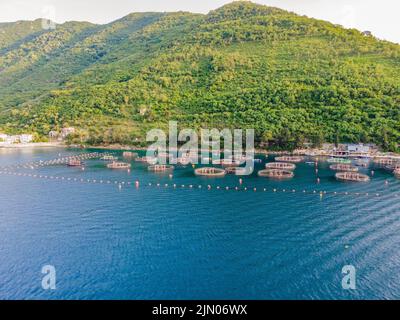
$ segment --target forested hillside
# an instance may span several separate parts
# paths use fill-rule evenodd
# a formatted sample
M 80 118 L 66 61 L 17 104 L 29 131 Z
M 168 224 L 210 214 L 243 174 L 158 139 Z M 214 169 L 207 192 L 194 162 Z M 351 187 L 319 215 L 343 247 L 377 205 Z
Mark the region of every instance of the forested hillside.
M 257 142 L 267 142 L 273 148 L 293 148 L 308 140 L 318 143 L 322 141 L 374 142 L 389 150 L 396 150 L 400 141 L 400 46 L 363 35 L 359 30 L 352 30 L 278 9 L 245 2 L 235 2 L 205 15 L 186 13 L 149 13 L 133 14 L 107 25 L 72 22 L 57 26 L 56 30 L 43 31 L 35 27 L 35 22 L 25 24 L 32 27 L 31 32 L 12 24 L 0 25 L 0 127 L 7 131 L 34 131 L 45 137 L 50 130 L 56 130 L 67 125 L 81 128 L 75 140 L 94 144 L 118 142 L 130 144 L 137 140 L 143 141 L 147 128 L 165 126 L 168 120 L 178 120 L 181 126 L 202 127 L 256 128 Z

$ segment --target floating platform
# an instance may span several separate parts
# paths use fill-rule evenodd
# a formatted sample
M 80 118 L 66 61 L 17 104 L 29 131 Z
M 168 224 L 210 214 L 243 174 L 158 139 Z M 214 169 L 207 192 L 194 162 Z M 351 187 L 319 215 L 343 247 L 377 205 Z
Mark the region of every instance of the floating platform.
M 143 157 L 139 157 L 135 158 L 135 161 L 138 162 L 147 163 L 153 165 L 155 165 L 157 163 L 158 159 L 156 158 L 145 156 Z
M 337 180 L 341 181 L 356 182 L 368 182 L 370 181 L 370 177 L 366 175 L 358 173 L 352 172 L 337 172 L 335 176 Z
M 282 157 L 277 157 L 276 156 L 275 161 L 280 162 L 299 163 L 304 161 L 304 157 L 296 156 L 280 156 Z
M 342 158 L 330 158 L 326 161 L 329 163 L 338 164 L 351 164 L 351 160 Z
M 170 171 L 174 170 L 174 166 L 170 165 L 152 165 L 148 167 L 148 170 L 154 172 L 163 172 Z
M 296 169 L 296 165 L 292 163 L 280 162 L 271 162 L 273 163 L 268 163 L 265 165 L 266 169 L 279 169 L 292 171 Z
M 230 159 L 219 159 L 221 160 L 216 160 L 212 161 L 212 164 L 215 165 L 220 165 L 226 167 L 236 167 L 240 165 L 242 161 Z
M 73 167 L 79 167 L 83 165 L 83 162 L 81 160 L 77 159 L 71 159 L 67 164 L 68 166 Z
M 107 161 L 114 161 L 118 160 L 118 157 L 111 155 L 104 155 L 104 156 L 100 158 L 100 160 Z
M 217 168 L 213 167 L 202 167 L 204 168 L 199 168 L 194 171 L 197 176 L 217 177 L 221 177 L 225 176 L 226 172 L 224 169 Z
M 129 169 L 131 168 L 131 164 L 122 162 L 113 162 L 109 164 L 108 163 L 107 168 L 112 169 L 121 169 L 119 170 Z
M 244 175 L 248 174 L 247 173 L 247 172 L 246 168 L 240 167 L 227 167 L 225 170 L 227 174 Z
M 393 160 L 395 159 L 384 157 L 378 157 L 373 159 L 374 163 L 378 165 L 388 166 L 392 166 L 392 165 L 396 164 L 397 161 Z
M 279 169 L 265 169 L 267 170 L 262 170 L 258 172 L 258 176 L 263 177 L 271 178 L 276 179 L 290 179 L 294 177 L 294 173 L 292 171 Z
M 136 158 L 140 155 L 137 154 L 139 153 L 131 152 L 126 151 L 125 153 L 124 151 L 122 156 L 125 158 L 129 158 L 131 159 Z
M 330 169 L 335 171 L 350 172 L 358 172 L 359 170 L 358 168 L 350 164 L 334 164 L 330 166 Z

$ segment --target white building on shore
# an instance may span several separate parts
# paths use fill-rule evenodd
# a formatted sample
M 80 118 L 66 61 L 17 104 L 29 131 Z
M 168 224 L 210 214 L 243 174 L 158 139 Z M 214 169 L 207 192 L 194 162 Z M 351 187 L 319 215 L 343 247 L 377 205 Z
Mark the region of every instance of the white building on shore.
M 20 136 L 19 134 L 19 139 L 20 143 L 24 144 L 33 142 L 33 135 L 31 134 L 21 134 Z
M 27 144 L 33 142 L 33 135 L 31 134 L 11 135 L 9 135 L 1 133 L 0 136 L 0 145 L 4 145 L 21 144 Z

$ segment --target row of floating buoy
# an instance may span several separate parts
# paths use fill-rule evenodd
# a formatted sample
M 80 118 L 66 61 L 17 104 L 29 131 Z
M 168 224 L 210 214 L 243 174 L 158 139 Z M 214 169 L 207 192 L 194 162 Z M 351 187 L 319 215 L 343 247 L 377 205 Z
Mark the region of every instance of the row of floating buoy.
M 217 190 L 250 192 L 275 193 L 297 194 L 312 195 L 318 195 L 322 198 L 326 195 L 332 195 L 336 196 L 341 195 L 350 196 L 381 197 L 383 193 L 363 192 L 347 192 L 311 190 L 301 189 L 303 190 L 293 189 L 284 189 L 260 187 L 253 187 L 243 186 L 243 180 L 239 178 L 239 186 L 227 186 L 213 185 L 209 184 L 205 186 L 204 185 L 167 183 L 142 183 L 138 180 L 134 181 L 106 180 L 108 179 L 92 179 L 76 178 L 63 176 L 45 175 L 6 171 L 0 171 L 0 174 L 24 177 L 29 177 L 38 179 L 60 181 L 73 182 L 85 184 L 93 184 L 116 185 L 120 189 L 127 186 L 134 186 L 138 189 L 141 187 L 166 188 L 175 189 L 196 189 Z M 400 198 L 400 193 L 397 193 L 393 195 Z
M 80 161 L 89 160 L 101 157 L 104 154 L 102 154 L 95 152 L 93 153 L 87 153 L 79 155 L 74 155 L 63 157 L 58 158 L 44 161 L 42 160 L 34 162 L 30 162 L 21 164 L 17 164 L 8 166 L 1 167 L 0 169 L 2 170 L 25 169 L 33 169 L 47 166 L 58 165 L 65 165 L 72 161 Z

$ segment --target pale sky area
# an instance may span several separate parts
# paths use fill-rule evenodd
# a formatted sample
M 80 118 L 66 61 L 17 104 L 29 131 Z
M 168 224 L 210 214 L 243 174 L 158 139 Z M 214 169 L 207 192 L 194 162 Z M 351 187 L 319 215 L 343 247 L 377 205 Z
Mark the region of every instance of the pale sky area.
M 232 1 L 216 0 L 146 0 L 142 1 L 132 0 L 0 0 L 0 22 L 6 22 L 20 20 L 32 20 L 42 17 L 49 18 L 59 23 L 72 20 L 87 21 L 98 23 L 107 23 L 122 17 L 132 12 L 159 11 L 185 11 L 205 13 Z M 400 0 L 270 0 L 257 0 L 258 3 L 277 7 L 319 19 L 325 20 L 351 28 L 355 28 L 362 31 L 369 30 L 379 38 L 400 43 Z

